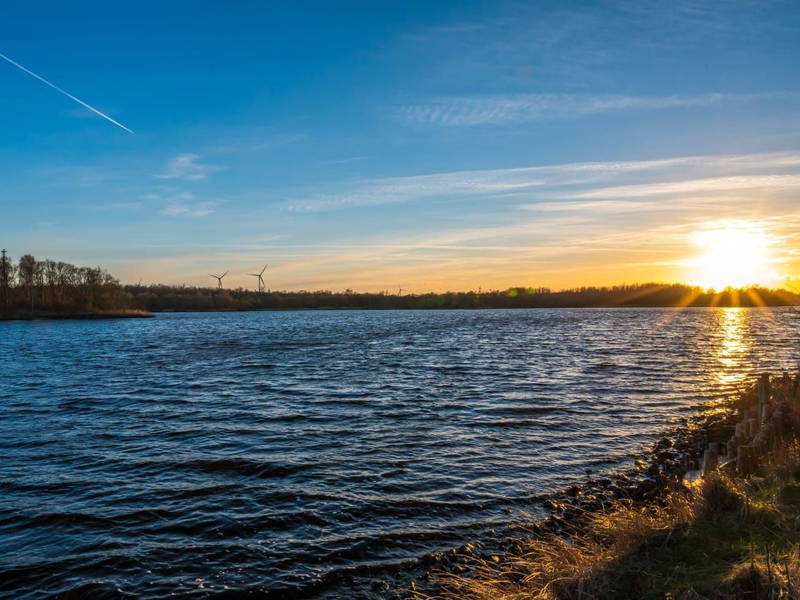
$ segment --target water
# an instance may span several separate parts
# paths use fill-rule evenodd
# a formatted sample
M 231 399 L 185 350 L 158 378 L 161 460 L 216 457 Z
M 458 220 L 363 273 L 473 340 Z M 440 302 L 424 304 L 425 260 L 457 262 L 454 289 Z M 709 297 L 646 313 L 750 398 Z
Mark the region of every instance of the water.
M 162 315 L 149 320 L 0 323 L 0 596 L 18 599 L 47 597 L 71 591 L 94 598 L 235 597 L 244 590 L 265 597 L 358 596 L 346 583 L 319 585 L 328 576 L 371 567 L 379 574 L 421 555 L 495 533 L 538 512 L 541 496 L 582 478 L 587 468 L 597 472 L 629 465 L 631 453 L 649 443 L 670 424 L 734 391 L 759 369 L 794 369 L 798 362 L 800 312 L 789 310 L 704 309 L 680 311 L 645 309 L 579 310 L 211 313 Z

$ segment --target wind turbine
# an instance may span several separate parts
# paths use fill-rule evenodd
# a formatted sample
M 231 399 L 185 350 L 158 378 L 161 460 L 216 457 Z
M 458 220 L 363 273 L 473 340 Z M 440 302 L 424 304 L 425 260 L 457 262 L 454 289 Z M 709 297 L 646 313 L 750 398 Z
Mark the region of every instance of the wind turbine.
M 221 275 L 217 275 L 211 274 L 208 275 L 218 280 L 218 289 L 222 289 L 222 283 L 221 285 L 222 280 L 228 273 L 228 271 L 227 271 Z
M 262 276 L 268 265 L 265 265 L 261 272 L 256 274 L 257 273 L 248 274 L 251 276 L 257 277 L 258 279 L 258 292 L 261 293 L 265 288 L 264 281 Z

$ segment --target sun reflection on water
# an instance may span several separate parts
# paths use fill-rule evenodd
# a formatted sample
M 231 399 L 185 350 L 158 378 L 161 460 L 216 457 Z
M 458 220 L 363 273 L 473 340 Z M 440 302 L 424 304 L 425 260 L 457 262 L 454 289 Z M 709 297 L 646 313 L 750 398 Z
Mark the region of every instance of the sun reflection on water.
M 717 337 L 716 355 L 718 367 L 714 375 L 717 384 L 726 388 L 737 388 L 744 383 L 748 376 L 745 361 L 753 342 L 747 334 L 747 310 L 743 308 L 722 308 L 717 311 Z

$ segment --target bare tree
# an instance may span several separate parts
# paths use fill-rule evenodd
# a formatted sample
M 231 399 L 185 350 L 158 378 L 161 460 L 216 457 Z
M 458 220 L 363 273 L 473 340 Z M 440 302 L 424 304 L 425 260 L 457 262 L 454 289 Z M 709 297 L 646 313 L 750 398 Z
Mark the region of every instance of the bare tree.
M 3 313 L 5 316 L 8 312 L 10 290 L 10 286 L 14 276 L 14 267 L 7 255 L 7 251 L 3 248 L 0 254 L 0 293 L 2 293 L 2 301 Z
M 19 259 L 18 274 L 20 285 L 25 288 L 28 298 L 30 309 L 32 312 L 34 308 L 34 287 L 36 282 L 37 262 L 33 255 L 26 254 Z

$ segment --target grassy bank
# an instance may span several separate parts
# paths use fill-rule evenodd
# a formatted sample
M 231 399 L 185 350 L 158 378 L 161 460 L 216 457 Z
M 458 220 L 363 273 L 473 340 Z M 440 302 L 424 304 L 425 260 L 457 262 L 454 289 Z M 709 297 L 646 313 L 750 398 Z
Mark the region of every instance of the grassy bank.
M 642 503 L 623 497 L 601 510 L 588 512 L 575 529 L 534 535 L 517 543 L 513 552 L 489 556 L 469 556 L 458 570 L 438 573 L 435 592 L 413 591 L 411 597 L 428 600 L 583 600 L 656 599 L 691 600 L 800 598 L 800 445 L 798 441 L 798 380 L 773 390 L 774 412 L 787 427 L 767 445 L 753 444 L 762 450 L 748 462 L 746 475 L 734 459 L 706 471 L 705 477 L 689 482 L 680 477 L 666 485 L 658 495 Z M 738 410 L 746 413 L 758 396 L 751 392 L 740 399 Z

